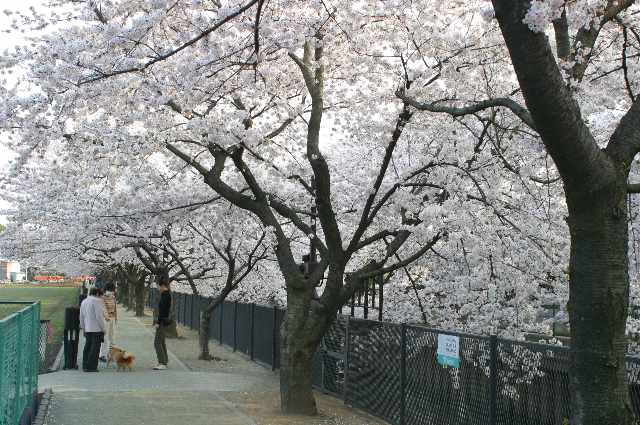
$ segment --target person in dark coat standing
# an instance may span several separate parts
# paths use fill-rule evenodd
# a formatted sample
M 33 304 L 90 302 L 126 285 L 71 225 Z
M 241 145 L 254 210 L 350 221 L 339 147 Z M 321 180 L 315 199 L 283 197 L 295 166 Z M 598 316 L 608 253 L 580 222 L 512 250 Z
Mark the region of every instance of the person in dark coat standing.
M 83 371 L 88 372 L 97 372 L 99 354 L 100 348 L 107 326 L 105 316 L 104 301 L 100 298 L 102 294 L 100 289 L 96 288 L 92 288 L 89 293 L 88 297 L 82 301 L 80 308 L 80 326 L 84 333 L 85 338 L 85 342 L 82 361 Z
M 158 365 L 153 368 L 155 370 L 167 370 L 168 356 L 165 339 L 168 326 L 171 324 L 170 314 L 172 301 L 169 285 L 166 279 L 161 279 L 158 286 L 159 286 L 160 298 L 157 311 L 158 311 L 157 318 L 154 324 L 156 329 L 154 343 L 155 350 L 157 355 Z

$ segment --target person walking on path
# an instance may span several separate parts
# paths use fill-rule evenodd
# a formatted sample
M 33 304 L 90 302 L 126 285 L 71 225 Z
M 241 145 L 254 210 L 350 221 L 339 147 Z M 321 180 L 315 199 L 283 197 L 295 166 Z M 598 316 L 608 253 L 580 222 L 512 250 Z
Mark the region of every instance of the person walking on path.
M 104 303 L 100 297 L 102 291 L 97 288 L 91 288 L 89 295 L 82 303 L 80 307 L 80 326 L 85 336 L 85 343 L 82 362 L 83 371 L 88 372 L 97 372 L 98 363 L 99 357 L 100 345 L 104 338 L 104 334 L 107 328 L 105 317 Z
M 114 335 L 114 327 L 117 320 L 117 310 L 115 294 L 115 287 L 113 283 L 110 282 L 105 285 L 105 294 L 102 298 L 104 302 L 107 323 L 107 327 L 103 344 L 102 344 L 100 352 L 100 361 L 106 362 L 107 360 L 108 353 L 115 343 Z
M 172 300 L 168 282 L 164 279 L 161 279 L 159 285 L 160 299 L 158 305 L 158 312 L 156 322 L 154 323 L 156 330 L 155 334 L 154 345 L 158 361 L 158 365 L 153 368 L 155 370 L 167 370 L 168 357 L 165 338 L 167 329 L 171 323 L 170 314 Z

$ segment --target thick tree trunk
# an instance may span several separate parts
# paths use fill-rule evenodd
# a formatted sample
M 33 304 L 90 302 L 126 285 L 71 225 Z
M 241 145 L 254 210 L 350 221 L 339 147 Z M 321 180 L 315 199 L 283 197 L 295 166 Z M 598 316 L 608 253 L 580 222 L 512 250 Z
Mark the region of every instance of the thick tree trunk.
M 144 294 L 145 296 L 145 283 L 143 279 L 135 283 L 135 313 L 136 317 L 143 317 L 144 315 L 145 299 Z
M 212 311 L 207 308 L 202 310 L 200 317 L 199 338 L 200 353 L 198 358 L 202 360 L 211 360 L 212 358 L 210 354 L 209 347 L 209 340 L 210 322 Z
M 119 302 L 125 306 L 128 310 L 129 304 L 129 298 L 130 286 L 128 282 L 123 282 L 123 283 L 119 292 L 120 298 Z
M 286 414 L 317 415 L 317 409 L 312 387 L 312 360 L 322 337 L 330 322 L 324 315 L 332 317 L 329 312 L 311 312 L 310 305 L 313 290 L 301 290 L 289 289 L 287 296 L 287 312 L 281 328 L 280 388 L 281 396 L 281 410 Z
M 625 204 L 626 188 L 626 179 L 621 178 L 616 182 L 606 186 L 595 193 L 585 191 L 579 194 L 567 193 L 571 239 L 570 280 L 570 300 L 568 305 L 571 327 L 571 380 L 573 425 L 631 425 L 633 421 L 626 377 L 626 347 L 625 326 L 627 317 L 629 288 L 628 267 L 628 230 Z
M 202 311 L 200 320 L 201 320 L 199 332 L 199 338 L 200 352 L 199 359 L 208 360 L 215 359 L 210 355 L 209 348 L 209 337 L 210 321 L 214 311 L 217 307 L 225 301 L 227 297 L 234 289 L 233 281 L 229 280 L 227 284 L 220 294 L 209 302 Z
M 281 401 L 281 408 L 284 414 L 290 414 L 316 415 L 317 411 L 316 404 L 312 388 L 312 361 L 313 355 L 318 344 L 311 346 L 306 345 L 307 341 L 304 338 L 282 345 L 281 356 L 280 381 Z
M 131 281 L 128 286 L 127 301 L 126 305 L 127 311 L 130 311 L 135 309 L 135 286 Z
M 126 296 L 125 295 L 126 290 L 124 286 L 123 285 L 119 285 L 117 289 L 116 295 L 116 299 L 118 303 L 124 305 L 125 303 Z

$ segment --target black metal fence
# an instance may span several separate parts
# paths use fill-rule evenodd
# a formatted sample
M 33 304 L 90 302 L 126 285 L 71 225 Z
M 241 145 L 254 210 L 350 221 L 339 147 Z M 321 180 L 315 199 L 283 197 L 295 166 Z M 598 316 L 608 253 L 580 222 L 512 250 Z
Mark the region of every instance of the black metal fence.
M 210 338 L 250 357 L 250 359 L 276 370 L 280 364 L 280 338 L 279 331 L 285 311 L 276 308 L 250 304 L 225 302 L 213 311 L 209 328 L 209 334 Z M 173 292 L 173 296 L 176 320 L 181 324 L 195 330 L 200 328 L 200 310 L 213 300 L 209 297 L 195 296 L 191 294 Z M 150 290 L 148 300 L 148 306 L 154 308 L 158 302 L 158 294 L 157 290 Z
M 567 425 L 570 416 L 569 367 L 568 349 L 562 347 L 516 341 L 489 336 L 472 335 L 414 326 L 356 319 L 340 316 L 326 334 L 314 358 L 313 367 L 314 384 L 317 389 L 343 399 L 346 403 L 364 410 L 393 424 L 411 425 Z M 241 303 L 225 302 L 213 313 L 209 337 L 275 370 L 280 366 L 280 342 L 279 331 L 285 312 L 277 308 Z M 176 317 L 178 322 L 193 329 L 199 329 L 199 310 L 210 298 L 174 292 Z M 459 344 L 459 367 L 445 367 L 437 362 L 438 335 L 456 336 Z M 628 358 L 627 366 L 632 404 L 636 416 L 640 416 L 640 359 Z M 150 291 L 149 306 L 157 305 L 157 291 Z

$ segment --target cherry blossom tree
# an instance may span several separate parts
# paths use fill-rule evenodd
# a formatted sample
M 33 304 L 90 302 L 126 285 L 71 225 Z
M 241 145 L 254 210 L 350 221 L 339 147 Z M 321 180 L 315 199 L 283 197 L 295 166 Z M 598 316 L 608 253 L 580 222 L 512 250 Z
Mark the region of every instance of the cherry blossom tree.
M 564 86 L 563 74 L 578 82 L 586 69 L 573 74 L 551 62 L 539 26 L 554 21 L 566 63 L 580 69 L 586 56 L 602 65 L 622 51 L 624 85 L 615 86 L 622 93 L 635 91 L 634 26 L 625 21 L 625 13 L 602 14 L 588 1 L 579 1 L 564 16 L 546 2 L 516 2 L 522 15 L 507 26 L 536 45 L 530 52 L 547 52 L 544 64 L 514 54 L 516 43 L 507 32 L 501 38 L 489 2 L 369 1 L 336 4 L 326 1 L 167 2 L 138 0 L 127 2 L 90 2 L 67 16 L 68 25 L 39 37 L 34 46 L 17 53 L 15 62 L 28 64 L 28 72 L 19 84 L 33 89 L 26 97 L 4 88 L 8 99 L 0 114 L 4 129 L 15 136 L 8 144 L 21 155 L 14 169 L 21 171 L 32 157 L 53 150 L 75 173 L 53 182 L 62 187 L 75 175 L 132 187 L 124 197 L 110 196 L 104 220 L 134 213 L 146 219 L 110 227 L 110 235 L 101 234 L 100 249 L 109 250 L 123 245 L 119 232 L 137 236 L 127 242 L 162 234 L 168 223 L 173 223 L 171 239 L 207 240 L 210 231 L 173 216 L 176 207 L 206 203 L 216 197 L 252 216 L 265 231 L 264 243 L 272 249 L 286 287 L 287 317 L 284 324 L 281 381 L 282 408 L 285 412 L 314 413 L 316 409 L 311 389 L 311 359 L 320 340 L 336 314 L 367 277 L 392 274 L 393 307 L 422 303 L 421 320 L 449 327 L 465 327 L 483 333 L 537 328 L 534 311 L 547 302 L 566 302 L 569 230 L 562 217 L 576 218 L 576 205 L 562 199 L 561 182 L 567 191 L 567 171 L 557 160 L 556 135 L 545 135 L 545 124 L 567 135 L 558 118 L 537 115 L 553 111 L 556 97 L 580 98 Z M 608 17 L 604 24 L 625 26 L 622 39 L 607 31 L 617 48 L 582 49 L 597 34 L 583 29 L 580 44 L 567 50 L 565 28 L 581 28 L 595 16 Z M 620 117 L 620 105 L 605 101 L 586 105 L 602 137 Z M 227 232 L 222 239 L 213 238 L 230 275 L 241 277 L 229 265 L 228 241 L 243 242 L 247 269 L 256 245 Z M 535 71 L 529 82 L 551 70 L 557 84 L 525 86 L 521 73 Z M 307 274 L 299 270 L 298 260 L 309 249 L 317 251 L 319 264 Z M 540 87 L 553 91 L 543 106 L 529 105 Z M 103 195 L 104 185 L 80 183 L 88 198 Z M 595 97 L 612 75 L 604 73 L 587 91 Z M 591 268 L 578 270 L 573 256 L 568 276 L 574 281 Z M 181 259 L 192 248 L 186 240 L 183 247 L 166 250 Z M 163 215 L 141 214 L 135 200 Z M 166 195 L 166 180 L 183 179 Z M 34 217 L 15 215 L 16 222 L 38 222 Z M 571 303 L 573 315 L 590 305 Z M 41 24 L 48 19 L 37 14 L 27 19 Z M 511 14 L 496 14 L 502 27 Z M 624 332 L 625 309 L 619 318 Z M 96 218 L 87 214 L 85 225 Z
M 240 233 L 232 228 L 237 225 L 231 217 L 227 216 L 225 220 L 220 220 L 208 228 L 199 226 L 194 223 L 189 223 L 189 227 L 193 230 L 197 236 L 192 239 L 209 245 L 226 266 L 226 276 L 223 275 L 223 282 L 217 290 L 217 294 L 201 308 L 200 316 L 199 337 L 200 351 L 199 358 L 205 360 L 212 360 L 209 349 L 209 335 L 212 313 L 249 275 L 255 269 L 259 262 L 268 258 L 268 248 L 264 246 L 265 233 L 263 232 L 258 236 L 255 232 L 255 226 L 251 226 L 251 222 L 245 222 Z M 239 212 L 231 209 L 231 215 Z M 227 233 L 220 227 L 227 227 Z M 231 226 L 229 230 L 229 223 L 235 223 Z M 190 278 L 188 272 L 186 277 Z M 215 233 L 211 231 L 215 228 Z
M 69 181 L 59 171 L 73 165 L 57 162 L 38 170 L 40 175 L 33 186 L 26 181 L 19 181 L 22 199 L 17 210 L 10 213 L 12 221 L 34 223 L 35 216 L 48 233 L 64 234 L 75 233 L 77 238 L 65 242 L 65 249 L 69 249 L 86 263 L 101 265 L 103 274 L 107 274 L 117 281 L 121 299 L 139 315 L 143 315 L 147 280 L 166 275 L 174 290 L 187 291 L 195 295 L 205 294 L 215 296 L 205 313 L 206 325 L 201 328 L 201 335 L 208 336 L 208 328 L 211 311 L 251 275 L 258 262 L 266 258 L 266 248 L 262 245 L 263 238 L 254 220 L 218 198 L 202 200 L 186 198 L 179 193 L 185 177 L 164 177 L 152 184 L 155 188 L 142 196 L 130 184 L 122 184 L 120 176 L 115 176 L 115 185 L 108 190 L 104 190 L 106 176 L 85 176 L 80 180 L 75 172 Z M 29 256 L 31 261 L 35 261 L 37 251 L 60 252 L 62 247 L 43 239 Z M 45 177 L 65 187 L 66 192 L 51 191 L 40 183 Z M 24 229 L 19 239 L 4 238 L 5 246 L 23 247 Z M 84 205 L 82 196 L 96 196 L 89 186 L 97 184 L 100 188 L 100 200 L 93 198 Z M 72 209 L 70 214 L 60 215 L 59 207 L 69 204 Z M 150 184 L 139 179 L 138 183 L 144 187 Z M 245 251 L 245 243 L 252 243 L 249 251 Z M 221 271 L 225 266 L 228 270 L 226 277 Z
M 298 182 L 297 192 L 303 191 L 314 198 L 325 241 L 312 234 L 311 227 L 302 221 L 296 205 L 283 202 L 287 197 L 265 191 L 242 155 L 263 138 L 251 122 L 265 116 L 261 126 L 267 129 L 274 116 L 274 109 L 289 109 L 289 104 L 271 105 L 273 96 L 266 91 L 258 93 L 267 102 L 262 106 L 245 106 L 246 98 L 238 86 L 237 95 L 214 109 L 207 106 L 205 110 L 183 106 L 183 99 L 168 99 L 160 112 L 177 115 L 188 123 L 187 132 L 172 143 L 164 142 L 160 144 L 206 177 L 205 183 L 234 205 L 252 213 L 272 232 L 277 244 L 275 253 L 288 289 L 287 298 L 288 315 L 283 330 L 282 404 L 286 412 L 315 413 L 315 403 L 311 390 L 311 359 L 320 339 L 340 307 L 358 287 L 360 280 L 371 273 L 387 273 L 420 257 L 439 241 L 446 232 L 427 225 L 421 230 L 422 219 L 414 218 L 412 226 L 421 231 L 384 229 L 365 237 L 380 210 L 402 185 L 393 183 L 379 200 L 375 199 L 381 187 L 395 147 L 402 132 L 407 111 L 401 111 L 398 117 L 376 179 L 360 215 L 354 235 L 343 244 L 331 198 L 329 169 L 318 147 L 319 126 L 322 112 L 323 93 L 309 79 L 311 62 L 315 60 L 311 55 L 311 44 L 306 42 L 304 57 L 281 55 L 284 68 L 298 66 L 302 74 L 295 80 L 307 82 L 307 88 L 292 87 L 293 92 L 282 97 L 302 98 L 302 112 L 304 112 L 304 92 L 310 91 L 314 100 L 308 106 L 311 110 L 311 124 L 307 131 L 305 123 L 291 131 L 307 133 L 306 159 L 311 163 L 316 183 L 314 188 L 301 177 L 285 175 L 285 179 Z M 226 135 L 224 127 L 213 129 L 224 139 L 206 146 L 214 163 L 210 169 L 194 158 L 185 148 L 202 145 L 198 121 L 204 112 L 217 120 L 235 109 L 246 134 Z M 113 127 L 122 118 L 134 125 L 129 114 L 116 119 L 85 121 L 88 111 L 82 108 L 75 110 L 73 130 L 62 135 L 71 145 L 90 142 L 100 151 L 106 144 L 106 127 Z M 292 241 L 282 220 L 289 222 L 298 232 L 311 236 L 321 258 L 319 266 L 308 277 L 299 271 L 291 245 Z M 343 284 L 344 271 L 350 258 L 357 252 L 373 244 L 379 244 L 386 238 L 391 239 L 379 259 L 354 272 L 349 283 Z M 116 81 L 128 81 L 116 77 L 133 74 L 137 68 L 112 72 L 100 72 L 79 82 L 81 90 Z M 242 186 L 236 189 L 223 180 L 224 165 L 229 158 L 237 170 L 231 177 Z M 403 245 L 411 248 L 405 259 L 389 266 L 384 265 Z M 293 120 L 288 118 L 266 134 L 267 138 L 274 138 L 286 130 Z M 261 170 L 265 153 L 253 152 L 250 160 Z M 328 273 L 320 299 L 313 298 L 327 268 Z M 225 14 L 211 28 L 215 28 L 235 13 Z M 145 126 L 144 138 L 149 140 L 152 127 Z M 172 58 L 183 49 L 179 48 L 161 60 Z M 412 244 L 406 243 L 412 233 L 416 235 Z M 427 239 L 425 243 L 419 243 L 418 233 Z M 129 132 L 132 126 L 117 126 Z M 192 40 L 202 39 L 206 31 Z M 270 169 L 282 174 L 275 165 Z M 187 41 L 184 48 L 196 42 Z M 324 77 L 319 73 L 319 84 Z M 96 126 L 91 130 L 84 125 Z M 24 123 L 16 125 L 24 129 Z M 211 104 L 209 99 L 202 105 Z
M 637 30 L 631 18 L 633 1 L 579 2 L 506 1 L 493 0 L 495 12 L 519 85 L 519 90 L 506 97 L 494 96 L 464 105 L 417 101 L 401 92 L 399 96 L 420 110 L 464 116 L 499 107 L 508 109 L 539 136 L 557 168 L 562 180 L 568 208 L 568 221 L 571 238 L 569 315 L 571 323 L 571 376 L 573 421 L 578 424 L 624 424 L 633 422 L 627 388 L 625 363 L 626 345 L 625 330 L 629 292 L 627 195 L 636 192 L 635 185 L 628 185 L 629 174 L 638 151 L 640 108 L 634 93 L 636 71 L 631 72 L 630 50 L 639 48 L 628 37 Z M 602 132 L 591 128 L 582 111 L 592 116 L 595 108 L 580 101 L 580 97 L 592 92 L 584 80 L 588 70 L 608 61 L 621 62 L 620 68 L 592 78 L 591 82 L 602 79 L 619 70 L 622 81 L 610 81 L 618 95 L 611 105 L 604 105 L 615 118 L 608 120 L 612 131 Z M 553 27 L 555 51 L 551 46 L 545 30 Z M 523 95 L 526 108 L 513 97 L 518 91 Z

